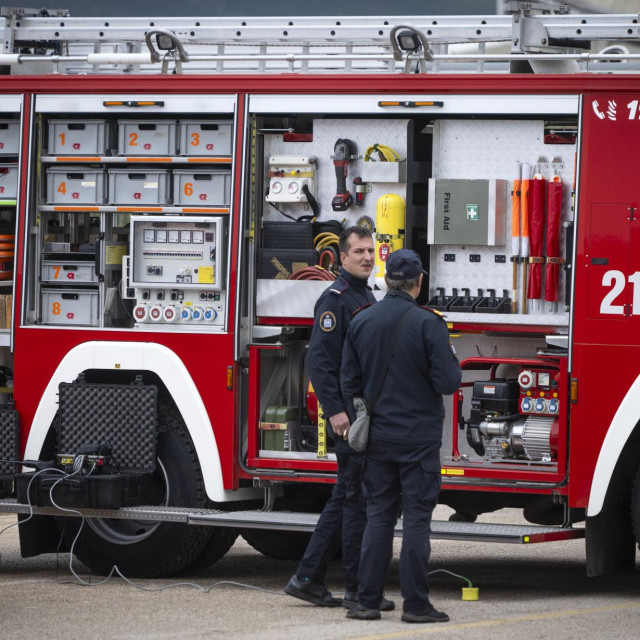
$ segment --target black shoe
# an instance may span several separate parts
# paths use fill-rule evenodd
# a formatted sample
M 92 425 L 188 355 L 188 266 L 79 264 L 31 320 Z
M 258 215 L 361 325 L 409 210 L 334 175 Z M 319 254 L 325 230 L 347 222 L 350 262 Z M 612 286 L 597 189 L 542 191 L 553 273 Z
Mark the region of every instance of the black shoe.
M 449 517 L 449 521 L 456 522 L 467 522 L 471 523 L 475 522 L 477 518 L 477 514 L 471 512 L 458 510 Z
M 362 608 L 359 604 L 348 611 L 347 610 L 346 616 L 347 618 L 361 620 L 377 620 L 381 618 L 380 610 L 374 609 L 367 609 L 363 607 Z
M 423 623 L 444 622 L 448 622 L 450 619 L 446 613 L 438 611 L 435 608 L 432 607 L 426 608 L 419 612 L 414 613 L 404 611 L 400 619 L 404 622 L 411 623 Z
M 323 584 L 312 581 L 302 581 L 295 574 L 289 581 L 284 590 L 286 594 L 322 607 L 338 607 L 342 604 L 341 600 L 333 597 Z
M 357 592 L 345 591 L 345 595 L 342 601 L 342 606 L 347 609 L 352 609 L 358 606 L 358 601 Z M 395 604 L 394 602 L 383 597 L 380 604 L 380 611 L 386 612 L 391 611 L 395 609 Z

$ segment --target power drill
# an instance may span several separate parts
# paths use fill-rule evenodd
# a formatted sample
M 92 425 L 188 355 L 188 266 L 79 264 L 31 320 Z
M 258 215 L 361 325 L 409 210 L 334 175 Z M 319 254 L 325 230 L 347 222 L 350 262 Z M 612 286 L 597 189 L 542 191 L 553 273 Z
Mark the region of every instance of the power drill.
M 337 191 L 332 200 L 332 209 L 335 211 L 346 211 L 354 202 L 352 196 L 348 190 L 346 185 L 346 181 L 350 157 L 356 155 L 356 147 L 354 143 L 347 139 L 338 139 L 335 144 L 332 158 L 335 169 L 337 184 Z

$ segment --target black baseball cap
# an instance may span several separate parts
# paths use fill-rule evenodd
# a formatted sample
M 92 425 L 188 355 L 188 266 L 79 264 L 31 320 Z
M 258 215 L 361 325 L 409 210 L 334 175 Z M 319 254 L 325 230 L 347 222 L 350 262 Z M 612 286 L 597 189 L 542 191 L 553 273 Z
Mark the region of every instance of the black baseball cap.
M 419 276 L 423 271 L 422 263 L 419 256 L 415 251 L 406 249 L 400 249 L 391 253 L 387 259 L 385 268 L 386 276 L 391 280 L 410 280 Z

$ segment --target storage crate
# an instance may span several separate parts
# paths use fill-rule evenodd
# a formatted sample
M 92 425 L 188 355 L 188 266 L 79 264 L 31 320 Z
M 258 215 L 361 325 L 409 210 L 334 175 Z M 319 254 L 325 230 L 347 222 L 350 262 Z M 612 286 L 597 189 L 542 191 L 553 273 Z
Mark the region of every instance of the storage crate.
M 51 497 L 57 506 L 67 508 L 117 509 L 121 507 L 143 504 L 145 489 L 150 486 L 150 474 L 132 473 L 106 474 L 66 477 L 62 473 L 48 470 L 34 474 L 30 473 L 19 474 L 16 478 L 17 501 L 22 504 L 29 503 L 33 506 L 53 506 Z
M 144 204 L 163 205 L 170 202 L 169 193 L 168 171 L 164 170 L 133 171 L 129 169 L 108 169 L 108 203 L 113 204 L 130 204 L 135 205 Z
M 258 278 L 269 279 L 288 279 L 291 274 L 300 269 L 310 266 L 317 265 L 319 257 L 318 252 L 314 250 L 290 249 L 258 249 Z
M 82 120 L 54 119 L 48 121 L 48 153 L 52 155 L 105 155 L 115 149 L 116 144 L 115 123 L 105 120 Z
M 0 119 L 0 155 L 4 156 L 11 155 L 19 155 L 20 128 L 20 121 L 17 119 Z
M 80 283 L 96 283 L 98 280 L 95 271 L 95 263 L 84 261 L 66 261 L 44 260 L 41 264 L 41 278 L 43 282 L 71 284 Z
M 160 120 L 123 120 L 118 120 L 118 154 L 128 156 L 141 156 L 150 155 L 171 156 L 175 155 L 177 142 L 176 137 L 176 121 Z
M 75 325 L 98 326 L 99 322 L 98 310 L 99 306 L 99 295 L 98 290 L 86 289 L 63 289 L 41 288 L 41 306 L 42 324 L 65 325 Z
M 220 170 L 183 170 L 179 169 L 173 171 L 173 182 L 174 204 L 179 205 L 197 205 L 201 206 L 212 205 L 228 205 L 230 201 L 230 194 L 231 176 L 230 171 Z
M 297 222 L 263 221 L 262 248 L 280 249 L 304 249 L 308 250 L 313 249 L 313 224 L 310 222 Z
M 17 198 L 18 178 L 18 165 L 14 163 L 6 163 L 0 164 L 0 200 L 11 199 Z
M 180 140 L 179 153 L 184 156 L 194 156 L 231 155 L 232 135 L 232 123 L 228 121 L 179 120 L 179 136 Z
M 104 189 L 105 175 L 103 169 L 81 166 L 54 166 L 47 169 L 47 202 L 53 204 L 104 204 Z

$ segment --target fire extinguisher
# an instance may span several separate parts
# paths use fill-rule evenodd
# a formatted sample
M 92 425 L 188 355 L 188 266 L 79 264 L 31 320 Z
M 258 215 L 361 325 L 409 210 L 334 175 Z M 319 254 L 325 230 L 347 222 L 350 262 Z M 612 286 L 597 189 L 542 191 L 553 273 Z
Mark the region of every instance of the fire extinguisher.
M 390 253 L 399 249 L 403 248 L 405 231 L 405 201 L 401 196 L 394 194 L 384 194 L 377 200 L 376 221 L 376 242 L 375 281 L 377 286 L 382 289 L 387 288 L 384 281 L 386 261 Z

